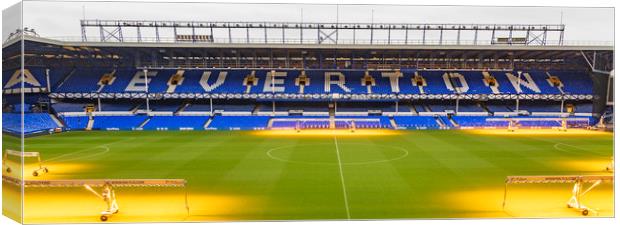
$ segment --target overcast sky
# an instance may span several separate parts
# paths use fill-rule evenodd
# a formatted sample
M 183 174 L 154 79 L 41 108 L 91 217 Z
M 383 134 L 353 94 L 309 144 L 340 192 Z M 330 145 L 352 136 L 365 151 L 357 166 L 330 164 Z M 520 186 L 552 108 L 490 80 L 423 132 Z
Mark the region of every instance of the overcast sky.
M 479 7 L 457 6 L 405 6 L 383 5 L 311 5 L 289 4 L 238 4 L 206 3 L 138 3 L 116 2 L 99 3 L 87 2 L 49 2 L 28 1 L 24 3 L 24 26 L 36 29 L 41 36 L 48 37 L 73 36 L 77 37 L 81 35 L 79 21 L 84 16 L 89 19 L 171 20 L 214 21 L 257 21 L 318 22 L 352 22 L 371 23 L 374 9 L 374 23 L 486 23 L 557 24 L 562 23 L 566 24 L 565 40 L 614 41 L 614 8 L 578 8 L 556 7 Z M 5 25 L 3 31 L 3 40 L 14 30 Z M 98 30 L 89 30 L 89 36 L 99 36 Z M 245 38 L 245 33 L 236 33 L 237 38 Z M 147 30 L 143 36 L 152 36 Z M 6 21 L 7 10 L 2 14 Z

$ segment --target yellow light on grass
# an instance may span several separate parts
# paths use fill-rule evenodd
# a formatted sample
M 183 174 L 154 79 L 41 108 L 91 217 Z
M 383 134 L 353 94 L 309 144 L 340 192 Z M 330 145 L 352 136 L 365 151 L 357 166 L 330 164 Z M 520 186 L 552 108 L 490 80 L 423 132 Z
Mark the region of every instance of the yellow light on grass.
M 302 137 L 322 137 L 324 136 L 353 137 L 384 136 L 399 135 L 403 133 L 395 130 L 379 129 L 359 129 L 355 130 L 341 129 L 334 129 L 330 130 L 324 129 L 309 129 L 307 130 L 268 130 L 256 131 L 252 132 L 253 135 L 262 136 L 272 136 L 276 137 L 279 136 Z
M 115 188 L 116 195 L 120 208 L 119 213 L 111 216 L 109 222 L 171 222 L 194 221 L 236 221 L 250 218 L 238 217 L 254 210 L 263 210 L 256 197 L 247 196 L 194 194 L 188 195 L 189 215 L 185 207 L 184 190 L 172 188 L 126 188 Z M 101 199 L 82 187 L 73 187 L 71 188 L 30 188 L 26 189 L 24 209 L 24 222 L 29 223 L 70 223 L 99 222 L 99 215 L 107 207 Z M 98 192 L 101 188 L 93 188 Z
M 18 162 L 6 161 L 6 166 L 10 166 L 12 172 L 8 173 L 4 168 L 1 175 L 19 178 L 21 175 L 19 170 L 23 167 L 23 174 L 25 179 L 30 180 L 38 180 L 61 179 L 68 179 L 72 178 L 86 170 L 92 168 L 93 166 L 88 164 L 80 163 L 43 163 L 42 166 L 48 168 L 49 173 L 45 173 L 42 171 L 38 171 L 39 175 L 34 177 L 33 172 L 39 168 L 39 163 L 28 163 L 21 167 Z
M 553 164 L 561 168 L 573 171 L 577 171 L 584 172 L 601 175 L 608 175 L 612 173 L 605 169 L 611 164 L 611 158 L 601 158 L 599 159 L 589 159 L 567 160 L 556 160 Z
M 502 207 L 504 192 L 504 188 L 496 188 L 474 189 L 451 192 L 441 195 L 441 199 L 445 202 L 446 208 L 453 209 L 454 214 L 450 217 L 473 218 L 546 218 L 583 217 L 579 211 L 566 207 L 566 203 L 571 196 L 572 184 L 509 184 L 505 208 Z M 605 183 L 595 188 L 583 198 L 583 204 L 594 209 L 598 209 L 598 215 L 592 214 L 587 217 L 609 217 L 614 215 L 613 188 L 613 184 Z
M 473 134 L 482 135 L 505 136 L 610 136 L 614 133 L 607 132 L 590 130 L 582 129 L 570 129 L 563 131 L 556 129 L 517 129 L 513 131 L 510 131 L 506 129 L 463 129 L 464 132 Z

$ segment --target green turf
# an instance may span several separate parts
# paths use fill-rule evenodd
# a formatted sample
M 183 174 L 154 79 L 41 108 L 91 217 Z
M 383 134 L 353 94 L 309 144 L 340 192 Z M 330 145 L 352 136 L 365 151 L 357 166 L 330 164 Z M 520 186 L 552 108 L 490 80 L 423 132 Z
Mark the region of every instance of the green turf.
M 552 162 L 563 160 L 593 160 L 608 159 L 612 154 L 612 135 L 579 137 L 571 136 L 538 137 L 534 136 L 491 136 L 477 135 L 461 131 L 430 130 L 426 131 L 406 131 L 401 135 L 369 137 L 275 137 L 256 136 L 244 131 L 166 132 L 145 131 L 137 132 L 70 132 L 25 139 L 26 151 L 38 151 L 52 163 L 75 163 L 95 165 L 79 171 L 56 173 L 56 177 L 67 179 L 92 178 L 183 178 L 188 180 L 190 193 L 245 197 L 260 200 L 246 205 L 247 210 L 237 210 L 234 215 L 222 215 L 233 220 L 328 219 L 347 219 L 347 206 L 351 219 L 412 218 L 433 218 L 460 217 L 467 214 L 466 210 L 452 208 L 439 197 L 453 191 L 492 188 L 502 188 L 506 175 L 581 174 L 599 172 L 594 170 L 558 166 Z M 18 147 L 18 139 L 4 135 L 4 149 Z M 560 149 L 554 148 L 559 142 L 565 146 Z

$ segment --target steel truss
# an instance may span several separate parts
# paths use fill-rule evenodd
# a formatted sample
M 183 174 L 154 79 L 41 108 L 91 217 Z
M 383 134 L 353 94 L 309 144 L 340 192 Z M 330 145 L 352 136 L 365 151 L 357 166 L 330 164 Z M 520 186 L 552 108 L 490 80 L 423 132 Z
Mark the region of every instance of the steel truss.
M 407 44 L 430 45 L 486 45 L 491 44 L 546 45 L 550 44 L 563 45 L 565 25 L 561 24 L 447 24 L 413 23 L 316 23 L 306 22 L 302 23 L 284 22 L 221 22 L 199 21 L 163 21 L 131 20 L 81 20 L 82 41 L 119 42 L 205 42 L 228 43 L 277 43 L 300 44 Z M 88 31 L 94 28 L 99 31 L 99 36 L 94 38 L 88 35 Z M 142 35 L 148 30 L 154 33 L 154 37 L 146 37 Z M 378 33 L 388 34 L 382 38 L 378 38 Z M 449 36 L 447 32 L 456 32 L 456 36 Z M 473 40 L 464 40 L 464 36 L 473 37 Z M 400 31 L 400 36 L 394 33 Z M 132 36 L 127 35 L 132 32 Z M 241 33 L 246 35 L 237 35 Z

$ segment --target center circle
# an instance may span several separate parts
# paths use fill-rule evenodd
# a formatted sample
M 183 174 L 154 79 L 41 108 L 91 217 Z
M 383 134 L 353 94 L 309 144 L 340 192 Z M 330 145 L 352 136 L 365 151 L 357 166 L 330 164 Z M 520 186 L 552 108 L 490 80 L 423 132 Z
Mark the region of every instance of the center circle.
M 408 156 L 409 152 L 405 149 L 401 147 L 385 145 L 381 145 L 354 143 L 339 143 L 337 150 L 335 144 L 307 144 L 282 146 L 270 149 L 266 153 L 269 158 L 279 161 L 290 163 L 317 165 L 338 165 L 336 153 L 339 151 L 342 165 L 360 165 L 380 163 L 399 160 Z

